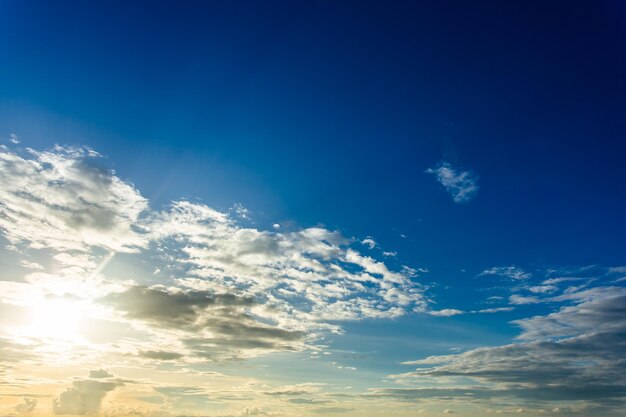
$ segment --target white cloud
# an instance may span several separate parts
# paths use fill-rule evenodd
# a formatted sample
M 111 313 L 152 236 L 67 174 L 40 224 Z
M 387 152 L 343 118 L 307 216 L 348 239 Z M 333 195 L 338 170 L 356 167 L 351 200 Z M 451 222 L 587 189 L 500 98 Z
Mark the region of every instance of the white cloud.
M 493 267 L 485 270 L 478 276 L 485 276 L 490 275 L 503 277 L 515 280 L 524 280 L 532 277 L 532 274 L 528 273 L 521 268 L 514 266 L 498 267 Z
M 499 307 L 497 308 L 490 308 L 478 310 L 477 313 L 484 313 L 488 314 L 492 313 L 505 312 L 513 311 L 514 309 L 514 307 Z
M 437 181 L 443 185 L 456 203 L 464 203 L 468 202 L 474 198 L 479 190 L 479 186 L 477 185 L 478 177 L 473 171 L 459 171 L 454 168 L 447 162 L 443 161 L 437 167 L 426 170 L 426 173 L 435 175 Z
M 240 205 L 225 213 L 202 204 L 178 200 L 162 211 L 149 210 L 148 202 L 133 185 L 97 165 L 98 153 L 86 147 L 59 147 L 43 152 L 31 150 L 22 155 L 3 146 L 0 150 L 0 230 L 6 239 L 21 250 L 22 264 L 29 269 L 23 279 L 44 298 L 50 293 L 90 300 L 105 300 L 107 295 L 131 294 L 139 297 L 137 288 L 145 288 L 144 300 L 160 296 L 164 301 L 162 311 L 176 308 L 182 296 L 192 300 L 212 294 L 254 300 L 248 305 L 238 307 L 239 327 L 227 321 L 225 315 L 205 311 L 206 305 L 190 304 L 194 320 L 202 321 L 209 317 L 221 319 L 213 324 L 214 335 L 192 337 L 182 329 L 173 337 L 172 329 L 148 314 L 134 312 L 124 303 L 114 304 L 115 310 L 98 312 L 109 318 L 129 323 L 143 322 L 141 330 L 167 341 L 163 344 L 145 342 L 129 350 L 148 353 L 142 357 L 164 358 L 164 353 L 199 355 L 218 342 L 228 350 L 219 352 L 218 357 L 243 357 L 263 351 L 302 349 L 325 331 L 341 332 L 339 321 L 402 316 L 413 311 L 425 311 L 427 303 L 422 287 L 415 280 L 416 270 L 406 267 L 396 270 L 374 256 L 366 256 L 357 250 L 358 241 L 322 227 L 284 230 L 276 226 L 266 230 L 241 225 L 237 219 L 247 218 L 248 212 Z M 105 273 L 105 267 L 117 253 L 125 253 L 126 258 L 147 266 L 145 274 L 118 279 Z M 233 337 L 242 328 L 250 330 L 257 340 Z M 47 254 L 46 261 L 26 259 L 33 250 Z M 376 245 L 372 238 L 363 241 L 369 248 Z M 272 331 L 276 339 L 267 337 Z
M 362 244 L 366 246 L 370 249 L 374 249 L 376 246 L 377 245 L 374 239 L 370 237 L 367 237 L 361 241 Z
M 465 313 L 461 310 L 455 309 L 444 309 L 440 310 L 434 311 L 429 311 L 429 314 L 433 316 L 443 317 L 447 317 L 459 315 L 463 314 Z
M 48 248 L 58 251 L 72 250 L 86 252 L 94 247 L 119 252 L 134 251 L 148 242 L 136 229 L 138 217 L 147 207 L 147 202 L 131 184 L 126 183 L 109 171 L 97 167 L 91 162 L 98 154 L 88 148 L 69 148 L 57 147 L 52 151 L 40 152 L 32 150 L 26 155 L 19 155 L 4 148 L 0 148 L 0 224 L 6 238 L 13 244 L 25 244 L 32 248 Z

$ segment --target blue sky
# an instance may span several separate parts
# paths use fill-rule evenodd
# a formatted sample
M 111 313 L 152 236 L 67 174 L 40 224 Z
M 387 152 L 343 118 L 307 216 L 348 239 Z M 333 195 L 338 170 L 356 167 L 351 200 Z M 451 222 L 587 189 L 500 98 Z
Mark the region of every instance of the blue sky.
M 148 413 L 182 411 L 195 415 L 306 414 L 364 414 L 355 398 L 367 398 L 376 413 L 481 415 L 488 410 L 582 414 L 619 415 L 626 389 L 598 404 L 593 388 L 608 382 L 615 368 L 594 376 L 597 385 L 580 387 L 585 395 L 542 398 L 529 391 L 542 387 L 535 379 L 505 381 L 493 373 L 474 381 L 465 361 L 490 346 L 503 355 L 516 355 L 503 346 L 549 340 L 570 343 L 593 336 L 582 311 L 623 308 L 626 197 L 624 193 L 626 141 L 626 5 L 618 0 L 589 2 L 308 2 L 0 2 L 0 131 L 4 169 L 0 214 L 2 283 L 24 288 L 1 300 L 0 307 L 17 316 L 35 308 L 32 299 L 53 300 L 50 308 L 77 315 L 54 297 L 77 297 L 86 321 L 102 320 L 129 337 L 127 351 L 107 350 L 102 344 L 122 343 L 108 336 L 92 337 L 90 362 L 66 359 L 63 372 L 33 375 L 31 384 L 0 393 L 1 411 L 69 414 L 112 413 L 102 398 Z M 232 323 L 210 330 L 220 353 L 202 356 L 208 342 L 190 338 L 204 316 L 188 315 L 207 308 L 206 296 L 258 321 L 236 330 Z M 248 404 L 232 402 L 226 394 L 207 406 L 207 380 L 195 381 L 196 372 L 223 369 L 228 386 L 251 386 Z M 27 330 L 34 346 L 60 346 L 35 318 L 21 330 L 3 326 L 1 340 L 20 345 Z M 484 400 L 443 404 L 440 393 L 385 391 L 396 389 L 474 389 L 479 386 L 493 391 L 473 393 Z M 173 321 L 138 308 L 161 297 L 187 322 L 177 324 L 190 334 L 172 336 Z M 140 368 L 172 371 L 181 378 L 165 388 L 156 370 L 142 390 L 133 390 L 119 378 L 132 380 Z M 92 383 L 103 390 L 94 408 L 81 408 L 69 403 Z M 413 361 L 450 354 L 453 367 Z M 563 365 L 580 377 L 589 371 L 574 358 Z M 622 322 L 610 316 L 602 322 L 620 330 L 610 336 L 623 337 Z M 299 401 L 280 400 L 287 390 L 307 392 Z M 305 273 L 320 273 L 309 293 L 304 289 Z M 336 399 L 340 384 L 353 387 L 344 403 Z M 117 360 L 132 351 L 142 358 L 140 365 Z M 106 370 L 108 380 L 86 379 L 90 370 Z M 232 339 L 247 328 L 246 339 L 236 346 Z M 515 382 L 529 389 L 522 394 L 506 384 Z M 410 372 L 428 364 L 430 370 L 417 376 Z M 577 328 L 579 333 L 562 333 L 559 326 Z M 535 353 L 550 363 L 551 350 Z M 28 401 L 48 395 L 31 409 Z M 339 308 L 338 299 L 356 303 Z

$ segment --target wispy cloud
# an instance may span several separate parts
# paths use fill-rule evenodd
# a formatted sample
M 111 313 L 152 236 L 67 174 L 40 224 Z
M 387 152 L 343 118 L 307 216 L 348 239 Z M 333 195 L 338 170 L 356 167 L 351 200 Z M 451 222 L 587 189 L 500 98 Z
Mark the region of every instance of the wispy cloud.
M 427 169 L 425 173 L 433 174 L 439 183 L 441 183 L 456 203 L 467 203 L 475 197 L 480 187 L 477 185 L 478 177 L 473 171 L 464 171 L 455 169 L 450 163 L 443 161 L 434 168 Z
M 511 279 L 516 280 L 524 280 L 533 277 L 531 273 L 527 272 L 521 268 L 514 266 L 507 266 L 505 267 L 493 267 L 485 270 L 478 276 L 497 276 Z

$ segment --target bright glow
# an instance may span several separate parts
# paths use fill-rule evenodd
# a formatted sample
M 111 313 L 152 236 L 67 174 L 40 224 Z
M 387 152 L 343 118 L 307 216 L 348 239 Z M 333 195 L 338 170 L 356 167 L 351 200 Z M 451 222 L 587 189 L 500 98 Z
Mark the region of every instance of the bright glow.
M 71 301 L 55 299 L 56 300 L 43 300 L 32 307 L 31 318 L 25 330 L 26 335 L 34 337 L 69 340 L 77 338 L 79 325 L 81 320 L 82 312 L 79 304 Z

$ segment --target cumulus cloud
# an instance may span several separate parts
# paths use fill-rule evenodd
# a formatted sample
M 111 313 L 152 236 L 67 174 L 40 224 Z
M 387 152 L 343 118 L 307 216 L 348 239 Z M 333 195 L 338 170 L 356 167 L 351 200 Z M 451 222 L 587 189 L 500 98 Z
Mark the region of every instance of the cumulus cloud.
M 53 404 L 53 410 L 54 414 L 61 415 L 67 414 L 74 415 L 82 415 L 95 413 L 99 411 L 103 400 L 108 392 L 112 391 L 123 384 L 119 381 L 112 380 L 110 381 L 86 380 L 73 381 L 72 386 L 55 398 Z
M 479 190 L 479 186 L 477 185 L 478 177 L 473 171 L 460 171 L 454 168 L 448 162 L 442 161 L 437 167 L 426 170 L 427 173 L 434 175 L 438 182 L 442 184 L 456 203 L 464 203 L 468 202 L 474 198 Z

